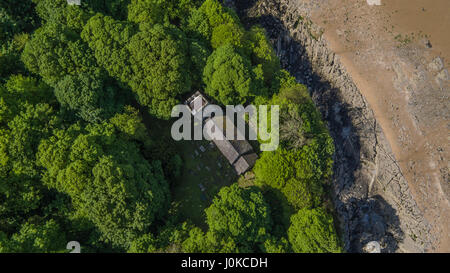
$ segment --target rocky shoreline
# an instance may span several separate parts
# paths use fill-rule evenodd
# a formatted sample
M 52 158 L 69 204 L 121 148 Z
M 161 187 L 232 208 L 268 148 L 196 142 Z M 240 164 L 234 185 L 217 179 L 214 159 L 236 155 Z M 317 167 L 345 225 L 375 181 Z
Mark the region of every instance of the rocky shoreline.
M 240 1 L 224 1 L 235 8 L 245 24 L 259 24 L 265 28 L 280 58 L 283 67 L 295 76 L 298 81 L 307 85 L 316 104 L 327 122 L 336 147 L 333 183 L 333 196 L 346 251 L 351 252 L 362 252 L 365 245 L 371 241 L 379 241 L 382 252 L 423 252 L 431 250 L 436 239 L 430 232 L 430 226 L 419 209 L 410 192 L 408 184 L 404 177 L 381 128 L 378 124 L 370 107 L 339 60 L 339 56 L 330 50 L 320 28 L 314 25 L 308 17 L 311 6 L 300 1 L 290 0 L 278 0 Z

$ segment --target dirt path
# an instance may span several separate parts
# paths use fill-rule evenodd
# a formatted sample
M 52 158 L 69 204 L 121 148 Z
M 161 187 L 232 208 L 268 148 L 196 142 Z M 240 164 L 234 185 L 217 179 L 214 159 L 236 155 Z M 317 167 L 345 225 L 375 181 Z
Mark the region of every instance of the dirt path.
M 365 0 L 325 0 L 320 2 L 312 15 L 312 21 L 324 28 L 324 35 L 330 46 L 341 58 L 343 64 L 370 105 L 390 144 L 404 175 L 408 182 L 415 200 L 423 213 L 432 226 L 432 232 L 438 235 L 438 241 L 431 251 L 442 252 L 450 252 L 450 203 L 449 159 L 450 139 L 449 108 L 450 78 L 448 70 L 450 66 L 450 0 L 397 0 L 381 1 L 381 6 L 369 6 Z

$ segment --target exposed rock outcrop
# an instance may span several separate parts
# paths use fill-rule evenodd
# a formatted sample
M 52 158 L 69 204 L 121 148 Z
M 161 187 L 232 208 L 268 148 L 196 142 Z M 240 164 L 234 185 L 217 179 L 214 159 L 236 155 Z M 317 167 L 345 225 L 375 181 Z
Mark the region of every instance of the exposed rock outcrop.
M 368 104 L 341 63 L 339 57 L 329 49 L 320 29 L 307 18 L 312 4 L 305 4 L 301 1 L 277 0 L 243 1 L 239 0 L 232 3 L 246 24 L 260 24 L 265 28 L 281 60 L 282 66 L 293 74 L 298 81 L 307 85 L 315 102 L 329 126 L 336 148 L 333 183 L 335 207 L 339 218 L 346 251 L 361 252 L 368 242 L 375 241 L 381 243 L 381 252 L 420 252 L 428 250 L 436 239 L 430 231 L 430 227 L 411 195 L 409 187 L 394 156 L 382 130 L 378 124 Z M 433 65 L 440 66 L 437 60 Z

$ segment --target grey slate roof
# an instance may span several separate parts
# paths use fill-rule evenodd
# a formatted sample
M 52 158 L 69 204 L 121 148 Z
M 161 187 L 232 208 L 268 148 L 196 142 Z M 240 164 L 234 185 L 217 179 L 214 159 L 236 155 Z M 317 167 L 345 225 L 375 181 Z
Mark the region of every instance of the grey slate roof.
M 240 175 L 244 173 L 248 170 L 254 166 L 258 157 L 255 153 L 251 153 L 251 154 L 244 155 L 239 158 L 233 165 L 238 175 Z

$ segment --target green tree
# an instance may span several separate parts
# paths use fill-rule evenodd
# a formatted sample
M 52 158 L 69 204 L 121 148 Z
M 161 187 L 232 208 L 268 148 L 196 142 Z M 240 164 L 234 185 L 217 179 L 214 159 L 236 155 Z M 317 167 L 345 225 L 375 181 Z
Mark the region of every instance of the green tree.
M 168 188 L 166 182 L 163 177 L 161 166 L 155 161 L 151 166 L 141 158 L 132 163 L 131 158 L 125 159 L 129 162 L 121 162 L 111 157 L 102 157 L 92 170 L 93 178 L 93 182 L 86 184 L 86 189 L 82 192 L 81 201 L 83 205 L 80 209 L 94 222 L 108 242 L 122 246 L 127 247 L 131 241 L 139 235 L 149 231 L 149 228 L 153 222 L 163 214 L 167 206 L 168 196 Z
M 197 227 L 193 227 L 189 232 L 188 238 L 187 239 L 183 241 L 182 246 L 184 252 L 191 253 L 205 253 L 212 252 L 212 248 L 209 244 L 206 237 L 204 232 L 199 228 Z
M 311 208 L 320 205 L 324 192 L 324 187 L 328 182 L 332 172 L 332 157 L 334 153 L 334 145 L 326 127 L 323 123 L 320 115 L 311 99 L 305 86 L 297 83 L 286 71 L 279 71 L 275 78 L 280 89 L 280 93 L 273 96 L 271 104 L 280 106 L 280 138 L 281 148 L 274 152 L 264 152 L 258 160 L 254 168 L 256 179 L 256 184 L 264 188 L 280 190 L 294 209 Z
M 327 128 L 322 120 L 321 114 L 316 107 L 309 94 L 306 86 L 296 83 L 287 77 L 281 80 L 281 88 L 280 93 L 274 96 L 271 103 L 276 105 L 280 105 L 280 139 L 282 147 L 289 150 L 301 150 L 304 154 L 306 159 L 314 165 L 314 168 L 319 167 L 313 175 L 319 180 L 325 181 L 331 176 L 334 150 L 334 144 Z
M 313 152 L 309 153 L 309 148 L 302 151 L 287 151 L 282 149 L 275 152 L 264 152 L 261 157 L 256 163 L 254 170 L 256 177 L 256 184 L 263 187 L 269 187 L 277 189 L 284 193 L 287 199 L 292 206 L 297 209 L 313 207 L 319 205 L 323 194 L 322 179 L 320 170 L 317 164 L 317 158 L 309 158 L 318 156 Z
M 0 4 L 0 83 L 6 81 L 8 77 L 12 74 L 17 74 L 23 72 L 23 66 L 20 61 L 20 55 L 14 41 L 15 37 L 24 36 L 19 34 L 22 30 L 20 25 L 20 21 L 16 21 L 11 15 L 7 13 L 7 10 L 1 7 L 2 4 Z
M 222 188 L 217 197 L 213 200 L 213 204 L 205 210 L 207 218 L 207 222 L 211 232 L 222 236 L 235 238 L 239 242 L 261 242 L 270 230 L 271 223 L 271 219 L 269 214 L 268 207 L 260 191 L 255 188 L 246 189 L 240 188 L 236 183 L 229 187 Z
M 89 125 L 85 128 L 75 125 L 66 130 L 56 130 L 54 136 L 41 142 L 38 154 L 38 163 L 45 168 L 43 180 L 46 185 L 70 196 L 76 209 L 94 223 L 102 233 L 104 240 L 116 246 L 127 248 L 132 241 L 139 236 L 148 233 L 150 227 L 155 220 L 163 215 L 168 201 L 168 185 L 164 178 L 159 160 L 150 163 L 143 158 L 136 143 L 123 138 L 114 125 L 107 123 L 100 124 Z
M 238 48 L 244 48 L 244 40 L 245 30 L 241 25 L 239 19 L 235 13 L 231 10 L 222 6 L 220 2 L 216 0 L 205 0 L 199 9 L 191 12 L 191 16 L 188 23 L 188 29 L 204 38 L 205 40 L 210 41 L 213 48 L 218 48 L 226 44 L 230 44 Z
M 198 229 L 187 222 L 179 223 L 179 219 L 174 219 L 174 215 L 170 215 L 166 220 L 165 225 L 159 227 L 157 231 L 157 235 L 150 234 L 146 234 L 140 237 L 133 241 L 128 251 L 130 253 L 152 253 L 156 252 L 161 253 L 178 253 L 182 251 L 182 243 L 188 238 L 190 231 Z
M 262 68 L 264 81 L 266 86 L 270 86 L 275 76 L 280 69 L 280 63 L 275 51 L 266 36 L 266 31 L 262 28 L 257 26 L 253 26 L 248 32 L 246 36 L 247 42 L 247 47 L 249 47 L 251 52 L 251 59 L 253 65 L 258 65 L 260 64 Z
M 230 44 L 238 48 L 244 47 L 243 42 L 245 33 L 242 27 L 234 22 L 226 22 L 228 23 L 221 24 L 213 28 L 211 36 L 211 43 L 212 47 L 216 49 L 223 45 Z
M 319 204 L 321 200 L 321 195 L 322 193 L 321 188 L 315 189 L 306 182 L 301 180 L 295 179 L 291 179 L 286 182 L 285 186 L 280 190 L 286 197 L 286 198 L 294 208 L 298 209 L 301 208 L 309 208 Z
M 109 17 L 97 15 L 89 21 L 82 33 L 83 38 L 94 51 L 98 62 L 113 76 L 128 84 L 136 94 L 141 105 L 148 107 L 150 113 L 157 117 L 166 119 L 170 118 L 172 107 L 179 103 L 178 96 L 190 90 L 191 82 L 189 70 L 190 66 L 188 51 L 189 47 L 185 35 L 178 29 L 174 27 L 166 27 L 159 25 L 141 24 L 139 32 L 135 32 L 133 26 L 127 23 L 116 21 Z
M 53 104 L 54 100 L 51 88 L 46 84 L 31 77 L 25 77 L 21 75 L 16 75 L 8 78 L 8 79 L 4 87 L 0 86 L 0 104 L 2 107 L 0 110 L 0 126 L 5 125 L 21 112 L 26 103 L 33 105 L 38 103 L 47 102 Z
M 40 139 L 48 136 L 53 126 L 55 126 L 57 120 L 51 108 L 46 104 L 40 104 L 34 105 L 25 104 L 22 111 L 10 121 L 4 129 L 0 129 L 0 224 L 0 229 L 8 231 L 13 230 L 31 213 L 45 206 L 46 202 L 44 198 L 48 190 L 42 184 L 39 179 L 39 169 L 36 165 L 35 156 Z
M 321 208 L 311 209 L 313 210 L 305 209 L 301 210 L 291 218 L 291 225 L 288 231 L 288 237 L 294 251 L 298 253 L 334 253 L 342 251 L 334 226 L 332 216 L 328 214 Z
M 64 252 L 67 241 L 59 225 L 53 219 L 41 224 L 25 223 L 21 228 L 19 232 L 15 234 L 8 240 L 0 235 L 0 252 L 7 253 L 45 253 Z
M 17 33 L 14 29 L 14 31 L 8 34 L 8 30 L 2 30 L 1 8 L 0 10 L 0 82 L 6 82 L 10 75 L 19 74 L 28 74 L 20 58 L 22 52 L 24 47 L 28 40 L 30 35 L 26 33 Z
M 165 9 L 165 2 L 170 2 L 172 1 L 154 0 L 132 0 L 128 7 L 128 21 L 130 21 L 139 24 L 144 22 L 152 24 L 162 24 L 169 21 L 169 11 Z
M 267 239 L 264 243 L 264 252 L 269 253 L 286 253 L 291 252 L 289 242 L 284 237 L 280 238 L 282 239 L 271 236 L 271 237 Z
M 156 248 L 157 243 L 157 239 L 155 239 L 153 235 L 149 233 L 139 237 L 132 241 L 132 242 L 128 250 L 128 253 L 153 253 L 157 251 L 157 246 Z
M 121 134 L 125 139 L 132 141 L 138 141 L 144 144 L 145 148 L 150 148 L 153 142 L 151 138 L 149 137 L 148 132 L 144 124 L 141 116 L 138 110 L 130 106 L 125 106 L 123 113 L 118 113 L 111 118 L 110 121 Z
M 40 18 L 46 23 L 53 23 L 63 25 L 68 28 L 77 32 L 80 32 L 87 21 L 93 14 L 76 5 L 68 5 L 66 0 L 37 0 L 36 11 Z
M 128 6 L 128 20 L 132 22 L 140 24 L 140 23 L 161 24 L 169 25 L 171 23 L 178 25 L 184 24 L 189 15 L 190 11 L 197 7 L 200 1 L 198 0 L 131 0 L 131 2 Z
M 201 39 L 210 43 L 212 32 L 212 28 L 210 24 L 208 19 L 207 14 L 199 9 L 194 9 L 191 13 L 188 20 L 186 28 L 187 33 L 191 36 L 196 38 Z
M 130 63 L 130 53 L 125 47 L 129 42 L 132 36 L 136 34 L 137 30 L 134 26 L 128 22 L 115 20 L 111 17 L 98 14 L 90 19 L 85 26 L 81 34 L 82 39 L 87 43 L 92 50 L 99 65 L 106 69 L 111 76 L 116 78 L 125 83 L 127 83 L 132 78 L 132 69 Z
M 213 52 L 208 59 L 203 75 L 203 79 L 206 85 L 205 92 L 223 105 L 231 105 L 244 104 L 252 92 L 253 85 L 252 78 L 252 70 L 250 62 L 246 57 L 239 54 L 237 50 L 231 45 L 224 45 Z
M 4 135 L 3 143 L 5 143 L 5 150 L 10 159 L 9 164 L 4 167 L 12 168 L 16 174 L 37 175 L 37 172 L 35 168 L 34 155 L 38 146 L 40 139 L 49 135 L 52 129 L 57 123 L 57 119 L 51 107 L 47 104 L 27 105 L 24 108 L 23 112 L 13 118 L 8 124 L 8 128 L 4 132 L 3 137 Z
M 190 231 L 189 238 L 184 241 L 183 246 L 185 251 L 190 252 L 248 252 L 261 251 L 262 245 L 267 238 L 270 232 L 272 224 L 268 206 L 263 197 L 262 193 L 256 188 L 243 189 L 236 184 L 222 188 L 210 207 L 205 210 L 209 230 L 205 235 L 200 229 L 194 229 Z
M 90 122 L 98 122 L 106 119 L 110 117 L 120 109 L 121 105 L 119 95 L 119 90 L 114 86 L 107 83 L 107 79 L 96 78 L 91 75 L 83 74 L 78 75 L 68 75 L 56 84 L 54 92 L 56 97 L 60 103 L 62 107 L 66 108 L 77 113 L 83 120 Z
M 71 75 L 88 74 L 94 77 L 102 78 L 103 72 L 98 66 L 92 52 L 87 45 L 80 40 L 78 35 L 61 25 L 53 23 L 49 23 L 37 30 L 30 41 L 26 45 L 22 55 L 22 59 L 28 69 L 33 73 L 41 75 L 45 82 L 54 87 L 57 82 L 67 75 Z
M 10 77 L 4 87 L 0 86 L 0 195 L 0 229 L 9 233 L 15 231 L 28 216 L 46 205 L 45 197 L 48 192 L 39 179 L 40 172 L 35 162 L 35 155 L 37 151 L 40 139 L 47 137 L 51 134 L 51 131 L 59 122 L 51 106 L 43 102 L 52 102 L 53 98 L 51 89 L 45 84 L 32 78 L 19 75 Z
M 281 115 L 282 123 L 286 121 L 286 125 L 290 125 L 290 121 L 299 123 L 298 128 L 305 138 L 316 138 L 325 134 L 329 134 L 322 120 L 321 114 L 317 109 L 308 92 L 307 87 L 301 84 L 290 82 L 290 79 L 283 79 L 282 85 L 278 94 L 273 97 L 272 102 L 274 104 L 281 105 L 282 110 Z
M 150 113 L 160 118 L 170 119 L 172 107 L 179 103 L 178 96 L 190 90 L 191 82 L 189 70 L 188 49 L 188 45 L 184 34 L 176 28 L 155 25 L 151 27 L 147 25 L 143 30 L 132 37 L 127 47 L 130 53 L 130 62 L 133 73 L 129 83 L 132 89 L 138 96 L 139 101 L 141 105 L 148 106 Z
M 14 74 L 18 74 L 25 73 L 25 69 L 21 61 L 20 60 L 20 54 L 16 54 L 15 52 L 3 52 L 5 53 L 0 52 L 0 83 L 4 82 L 8 79 L 10 75 Z

